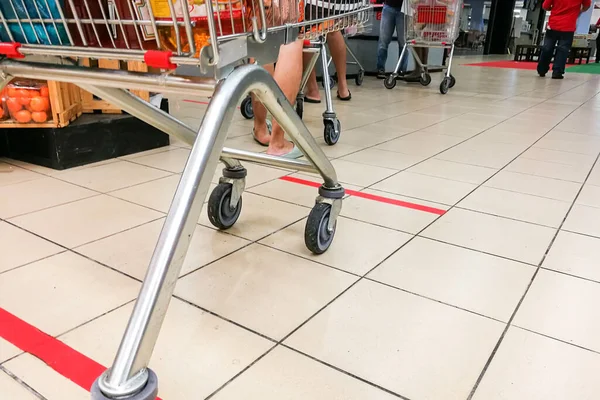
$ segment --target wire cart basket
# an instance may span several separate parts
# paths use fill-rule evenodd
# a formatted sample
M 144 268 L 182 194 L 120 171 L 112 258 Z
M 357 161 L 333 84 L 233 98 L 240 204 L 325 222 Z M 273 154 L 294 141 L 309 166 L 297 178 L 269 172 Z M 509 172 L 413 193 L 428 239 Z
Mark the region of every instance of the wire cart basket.
M 431 82 L 430 69 L 441 69 L 444 73 L 444 77 L 440 85 L 440 92 L 445 95 L 457 82 L 451 73 L 451 69 L 454 51 L 454 43 L 458 37 L 460 15 L 463 5 L 463 0 L 409 0 L 408 11 L 405 16 L 406 41 L 394 70 L 384 81 L 384 86 L 392 90 L 405 71 L 400 71 L 403 58 L 409 53 L 414 57 L 415 62 L 421 73 L 420 82 L 423 86 L 428 86 Z M 449 52 L 446 65 L 430 65 L 423 62 L 414 48 L 440 48 Z
M 263 64 L 275 62 L 280 45 L 300 39 L 316 39 L 329 31 L 358 24 L 366 8 L 357 7 L 334 14 L 324 10 L 320 18 L 304 23 L 299 0 L 83 0 L 1 0 L 0 5 L 0 90 L 15 77 L 71 82 L 170 135 L 193 146 L 160 235 L 132 314 L 112 366 L 96 380 L 91 390 L 93 400 L 154 400 L 158 390 L 158 381 L 148 364 L 215 170 L 220 159 L 224 163 L 223 176 L 209 197 L 208 206 L 209 219 L 217 228 L 225 229 L 232 226 L 240 215 L 247 171 L 239 161 L 250 161 L 302 171 L 318 172 L 323 180 L 315 205 L 309 215 L 305 231 L 305 243 L 310 250 L 318 254 L 327 250 L 333 239 L 344 193 L 333 167 L 266 69 L 246 63 L 250 57 Z M 250 91 L 260 100 L 306 157 L 307 161 L 295 160 L 223 147 L 236 103 Z M 132 94 L 123 88 L 212 97 L 198 132 Z M 82 65 L 81 58 L 109 59 L 144 62 L 160 73 L 145 73 L 91 68 Z M 201 77 L 178 76 L 175 69 L 184 65 L 198 67 Z

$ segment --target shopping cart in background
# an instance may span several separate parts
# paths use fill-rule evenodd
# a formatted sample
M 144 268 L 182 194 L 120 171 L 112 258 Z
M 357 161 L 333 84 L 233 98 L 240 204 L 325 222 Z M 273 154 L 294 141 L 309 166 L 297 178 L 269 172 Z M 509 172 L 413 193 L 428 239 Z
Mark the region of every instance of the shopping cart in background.
M 384 82 L 384 86 L 392 90 L 405 71 L 400 71 L 402 59 L 409 53 L 413 56 L 417 67 L 421 72 L 420 84 L 427 87 L 432 81 L 430 73 L 430 69 L 441 69 L 444 73 L 444 77 L 440 85 L 440 92 L 445 95 L 450 88 L 454 87 L 456 80 L 451 73 L 451 69 L 454 51 L 454 42 L 458 38 L 460 13 L 463 5 L 463 0 L 409 0 L 409 12 L 405 14 L 406 40 L 393 73 L 387 76 Z M 430 65 L 422 62 L 414 48 L 440 48 L 449 52 L 445 65 Z
M 327 56 L 326 36 L 322 36 L 312 40 L 305 40 L 304 45 L 304 53 L 311 54 L 310 62 L 305 66 L 299 92 L 296 101 L 295 106 L 297 114 L 302 118 L 304 110 L 304 92 L 311 73 L 321 55 L 323 75 L 322 80 L 322 85 L 325 91 L 325 110 L 323 116 L 324 131 L 323 135 L 325 142 L 329 145 L 333 145 L 337 143 L 341 135 L 341 123 L 338 119 L 334 109 L 331 90 L 335 86 L 336 76 L 332 77 L 329 73 L 329 67 L 333 59 Z M 359 86 L 362 85 L 364 77 L 364 69 L 350 48 L 346 44 L 346 49 L 352 60 L 347 62 L 348 65 L 353 65 L 358 67 L 357 75 L 354 82 Z M 329 31 L 338 30 L 343 30 L 348 34 L 356 34 L 359 30 L 365 29 L 365 22 L 368 20 L 366 11 L 359 14 L 360 19 L 357 25 L 336 28 Z M 252 100 L 249 95 L 241 102 L 240 111 L 243 117 L 251 120 L 254 116 L 252 105 Z M 354 8 L 364 9 L 369 6 L 367 0 L 355 0 L 348 3 Z
M 179 0 L 3 0 L 0 5 L 0 90 L 15 77 L 71 82 L 165 132 L 192 145 L 191 151 L 148 268 L 142 287 L 112 367 L 96 380 L 91 390 L 93 399 L 155 400 L 158 387 L 156 375 L 147 367 L 215 170 L 220 159 L 224 164 L 223 177 L 208 199 L 208 217 L 214 225 L 222 229 L 232 226 L 240 215 L 247 171 L 239 161 L 249 161 L 301 171 L 318 172 L 323 180 L 315 205 L 309 214 L 304 234 L 307 247 L 316 254 L 325 252 L 332 242 L 344 192 L 332 165 L 293 109 L 283 93 L 265 69 L 245 62 L 250 56 L 265 64 L 275 62 L 280 45 L 298 39 L 316 39 L 329 31 L 358 24 L 366 7 L 302 23 L 297 0 L 224 0 L 183 2 Z M 305 155 L 307 161 L 293 160 L 223 147 L 237 101 L 250 92 L 255 94 Z M 198 132 L 123 88 L 211 97 Z M 80 58 L 96 58 L 144 62 L 161 73 L 146 73 L 99 69 L 84 66 Z M 197 67 L 202 77 L 177 76 L 176 67 L 184 65 Z

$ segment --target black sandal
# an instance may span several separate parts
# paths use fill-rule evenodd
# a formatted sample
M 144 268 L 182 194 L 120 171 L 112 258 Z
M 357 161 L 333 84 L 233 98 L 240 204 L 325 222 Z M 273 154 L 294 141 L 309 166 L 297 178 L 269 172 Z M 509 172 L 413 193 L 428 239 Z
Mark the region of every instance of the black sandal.
M 349 93 L 347 97 L 341 97 L 338 90 L 337 94 L 337 98 L 342 101 L 350 101 L 352 97 L 351 93 L 348 89 L 348 93 Z
M 321 100 L 313 99 L 305 96 L 304 98 L 304 102 L 307 103 L 316 104 L 320 104 L 321 102 Z

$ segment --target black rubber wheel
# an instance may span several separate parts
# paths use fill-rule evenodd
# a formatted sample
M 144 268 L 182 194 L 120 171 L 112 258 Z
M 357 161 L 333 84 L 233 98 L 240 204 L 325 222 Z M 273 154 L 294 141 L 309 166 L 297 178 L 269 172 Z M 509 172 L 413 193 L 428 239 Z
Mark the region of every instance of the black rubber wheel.
M 355 79 L 355 82 L 357 86 L 361 86 L 362 84 L 364 79 L 364 75 L 365 71 L 361 69 L 362 70 L 359 70 Z
M 391 74 L 384 79 L 384 86 L 388 89 L 393 89 L 396 85 L 396 81 L 395 77 Z
M 450 79 L 450 81 L 449 88 L 453 88 L 455 86 L 456 82 L 456 79 L 455 78 L 451 73 L 449 77 Z
M 450 79 L 448 78 L 444 78 L 440 84 L 440 93 L 443 94 L 447 94 L 449 89 L 450 81 Z
M 330 76 L 329 82 L 330 84 L 330 89 L 332 89 L 334 88 L 336 84 L 336 80 L 335 76 Z M 323 78 L 321 82 L 323 88 L 325 88 L 325 81 Z
M 317 203 L 311 211 L 308 217 L 305 229 L 305 245 L 313 254 L 322 254 L 329 248 L 334 238 L 337 223 L 332 232 L 329 232 L 328 225 L 331 214 L 332 205 L 325 203 Z
M 333 145 L 337 143 L 341 135 L 341 122 L 336 119 L 335 122 L 330 120 L 324 120 L 324 138 L 325 142 L 329 145 Z
M 421 76 L 419 81 L 422 86 L 427 86 L 431 83 L 432 79 L 430 74 L 427 73 L 422 75 Z
M 301 119 L 303 118 L 304 100 L 302 99 L 297 99 L 296 104 L 296 112 L 297 114 L 300 118 Z
M 210 195 L 208 203 L 208 217 L 213 226 L 220 229 L 229 229 L 236 223 L 240 215 L 242 208 L 242 198 L 240 197 L 237 205 L 233 210 L 230 206 L 230 203 L 233 185 L 229 183 L 220 183 L 215 188 Z
M 254 118 L 254 114 L 252 104 L 252 100 L 250 96 L 247 96 L 242 102 L 240 108 L 241 113 L 244 118 L 248 119 L 252 119 Z

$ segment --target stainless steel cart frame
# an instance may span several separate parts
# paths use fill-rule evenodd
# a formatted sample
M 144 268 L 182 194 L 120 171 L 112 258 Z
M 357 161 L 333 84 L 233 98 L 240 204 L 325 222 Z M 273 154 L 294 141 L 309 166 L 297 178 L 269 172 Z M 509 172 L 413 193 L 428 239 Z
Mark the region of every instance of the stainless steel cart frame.
M 139 18 L 128 1 L 130 17 L 121 17 L 117 10 L 105 10 L 98 0 L 65 0 L 74 14 L 69 19 L 58 0 L 8 0 L 0 3 L 0 53 L 0 90 L 15 77 L 71 82 L 165 132 L 191 145 L 191 151 L 161 232 L 134 308 L 112 366 L 91 387 L 93 400 L 154 400 L 158 391 L 158 378 L 148 367 L 149 362 L 216 167 L 220 159 L 225 165 L 220 183 L 210 195 L 208 205 L 209 220 L 216 226 L 225 230 L 235 223 L 241 211 L 246 172 L 240 161 L 250 161 L 294 170 L 319 173 L 323 180 L 315 204 L 307 220 L 305 242 L 312 252 L 321 253 L 327 250 L 333 239 L 344 193 L 332 165 L 267 71 L 257 65 L 243 65 L 246 58 L 253 57 L 265 64 L 274 62 L 280 45 L 300 38 L 309 40 L 323 35 L 326 30 L 339 29 L 359 23 L 370 6 L 365 1 L 364 6 L 350 12 L 305 23 L 298 21 L 298 0 L 247 0 L 245 6 L 236 0 L 207 1 L 205 13 L 216 17 L 207 19 L 210 42 L 202 48 L 196 48 L 194 37 L 195 23 L 187 7 L 176 8 L 178 0 L 167 0 L 172 18 L 157 20 L 153 15 L 152 2 L 148 2 L 149 16 Z M 307 161 L 295 160 L 223 147 L 237 101 L 252 92 L 265 106 L 306 157 Z M 129 92 L 123 88 L 198 96 L 212 96 L 198 132 Z M 157 74 L 97 69 L 81 66 L 76 60 L 80 57 L 142 61 L 163 71 Z M 159 27 L 171 27 L 177 47 L 167 51 L 144 49 L 142 29 L 158 32 Z M 223 16 L 234 9 L 241 9 L 242 26 L 251 28 L 236 31 L 232 16 L 231 30 L 225 31 L 229 23 Z M 178 76 L 173 72 L 178 65 L 195 65 L 202 71 L 203 77 Z M 94 15 L 89 5 L 99 4 L 101 15 Z M 87 15 L 78 15 L 76 5 L 85 6 Z M 110 43 L 102 42 L 102 31 L 109 33 Z M 162 38 L 155 34 L 156 47 L 163 48 Z M 115 39 L 121 31 L 125 43 L 118 44 Z M 135 30 L 135 40 L 124 34 Z M 225 4 L 229 11 L 219 9 Z

